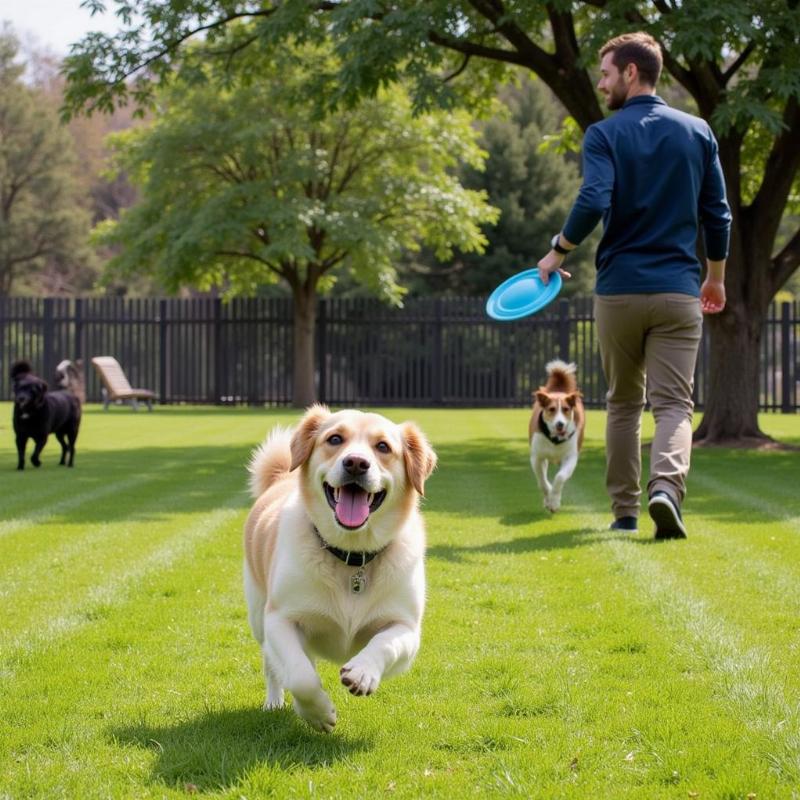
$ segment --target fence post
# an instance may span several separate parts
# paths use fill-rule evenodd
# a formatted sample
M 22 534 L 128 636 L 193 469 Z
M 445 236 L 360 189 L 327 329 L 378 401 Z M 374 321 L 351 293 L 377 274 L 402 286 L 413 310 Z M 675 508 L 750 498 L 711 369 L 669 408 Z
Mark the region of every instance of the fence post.
M 167 392 L 167 380 L 168 370 L 167 366 L 168 340 L 167 302 L 164 298 L 159 301 L 159 377 L 160 389 L 159 394 L 161 404 L 166 403 L 168 399 Z
M 432 390 L 433 400 L 435 405 L 442 405 L 443 401 L 443 375 L 444 371 L 443 354 L 443 329 L 444 325 L 443 302 L 442 298 L 436 298 L 434 302 L 435 313 L 434 324 L 433 357 L 432 365 L 433 371 L 433 381 Z
M 213 333 L 214 365 L 213 398 L 210 398 L 213 404 L 220 404 L 223 395 L 222 376 L 223 367 L 222 346 L 222 302 L 221 298 L 217 297 L 213 299 Z
M 51 297 L 43 300 L 43 332 L 42 355 L 42 374 L 49 377 L 54 371 L 55 365 L 52 358 L 54 343 L 54 301 Z
M 793 413 L 791 392 L 792 366 L 790 337 L 791 329 L 791 319 L 790 315 L 791 305 L 788 301 L 781 304 L 781 345 L 782 395 L 781 409 L 782 413 Z
M 320 402 L 326 402 L 327 368 L 327 312 L 328 300 L 320 298 L 318 305 L 316 324 L 316 346 L 317 378 L 318 382 L 317 391 L 317 396 Z
M 570 340 L 570 316 L 569 318 L 570 305 L 569 300 L 562 298 L 559 302 L 558 325 L 558 336 L 559 356 L 564 362 L 569 362 Z
M 83 359 L 83 345 L 84 327 L 83 318 L 84 300 L 80 298 L 75 299 L 74 314 L 74 333 L 75 351 L 74 356 L 77 361 Z M 83 365 L 85 369 L 89 365 Z

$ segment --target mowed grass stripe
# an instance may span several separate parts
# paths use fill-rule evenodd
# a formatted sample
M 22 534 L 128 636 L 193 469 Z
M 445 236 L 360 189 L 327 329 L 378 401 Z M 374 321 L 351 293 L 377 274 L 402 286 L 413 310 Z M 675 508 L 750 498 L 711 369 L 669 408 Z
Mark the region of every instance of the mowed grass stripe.
M 192 511 L 192 495 L 204 503 L 204 494 L 217 494 L 220 476 L 239 477 L 239 485 L 232 489 L 244 498 L 246 474 L 241 455 L 235 451 L 223 461 L 217 462 L 213 470 L 196 465 L 189 466 L 185 461 L 172 459 L 150 468 L 145 461 L 130 463 L 133 476 L 110 484 L 101 490 L 93 490 L 75 497 L 75 502 L 68 506 L 61 504 L 32 511 L 33 521 L 16 520 L 17 530 L 9 531 L 6 538 L 0 538 L 0 582 L 5 576 L 4 569 L 19 565 L 23 566 L 43 554 L 44 542 L 55 560 L 59 555 L 58 548 L 67 544 L 71 546 L 88 531 L 94 530 L 97 524 L 134 523 L 141 519 L 153 521 L 170 516 L 175 511 Z M 166 496 L 174 488 L 185 495 L 183 502 L 177 504 L 178 496 Z M 30 535 L 29 526 L 34 529 L 36 535 Z M 35 499 L 31 498 L 31 504 L 35 509 Z
M 0 674 L 7 681 L 23 661 L 42 648 L 52 646 L 56 641 L 88 624 L 99 615 L 107 614 L 108 608 L 125 602 L 133 586 L 151 572 L 168 569 L 177 561 L 188 557 L 199 542 L 223 528 L 236 518 L 245 516 L 238 500 L 233 502 L 221 503 L 221 508 L 191 523 L 143 558 L 130 565 L 126 570 L 106 576 L 106 580 L 90 589 L 82 598 L 66 606 L 59 606 L 57 615 L 38 621 L 3 644 L 0 666 Z
M 75 486 L 65 487 L 70 496 L 61 498 L 44 506 L 40 504 L 37 494 L 32 492 L 26 502 L 25 512 L 8 519 L 0 520 L 0 538 L 14 533 L 23 532 L 31 528 L 48 522 L 85 505 L 138 487 L 142 487 L 161 478 L 164 471 L 185 468 L 185 465 L 176 462 L 155 470 L 153 474 L 139 474 L 104 483 L 95 488 L 75 493 Z
M 260 664 L 255 644 L 245 660 L 243 644 L 248 636 L 241 584 L 240 541 L 243 509 L 223 508 L 203 521 L 182 552 L 173 547 L 164 561 L 130 581 L 90 620 L 29 655 L 23 669 L 17 669 L 6 684 L 14 689 L 0 696 L 0 736 L 8 746 L 0 749 L 0 787 L 15 797 L 164 797 L 164 784 L 151 785 L 151 770 L 171 743 L 164 733 L 172 728 L 187 747 L 180 757 L 203 750 L 212 761 L 242 732 L 224 731 L 226 717 L 232 725 L 245 722 L 245 732 L 254 736 L 251 758 L 264 738 L 255 734 L 260 719 Z M 239 716 L 246 690 L 251 693 L 252 707 Z M 216 725 L 209 709 L 225 705 Z M 173 790 L 186 795 L 182 781 Z M 198 739 L 191 735 L 195 719 Z
M 730 514 L 733 519 L 762 524 L 766 521 L 775 522 L 774 530 L 787 532 L 795 537 L 800 533 L 800 510 L 797 506 L 797 497 L 787 496 L 784 486 L 774 479 L 759 481 L 757 477 L 747 474 L 723 480 L 705 472 L 697 472 L 691 475 L 692 486 L 699 486 L 707 493 L 729 498 L 737 509 L 741 509 L 745 514 Z M 759 494 L 753 494 L 752 489 L 757 489 Z M 800 467 L 800 454 L 796 458 Z
M 789 784 L 800 782 L 800 707 L 797 696 L 789 697 L 783 692 L 784 680 L 776 668 L 774 655 L 767 648 L 746 646 L 744 634 L 712 608 L 709 600 L 693 593 L 697 589 L 685 575 L 672 572 L 665 556 L 684 548 L 683 563 L 692 557 L 685 552 L 687 541 L 651 545 L 608 532 L 601 547 L 612 554 L 626 577 L 633 581 L 642 596 L 649 598 L 654 610 L 674 634 L 676 650 L 708 665 L 718 677 L 716 690 L 725 700 L 730 713 L 750 730 L 760 733 L 759 749 L 762 758 Z M 598 529 L 609 523 L 606 517 L 590 510 L 596 506 L 584 490 L 576 498 L 586 510 L 577 515 L 589 529 Z M 706 591 L 715 589 L 715 584 L 706 584 Z
M 673 569 L 678 571 L 694 590 L 707 597 L 708 603 L 742 631 L 751 646 L 767 645 L 772 648 L 776 659 L 787 662 L 796 657 L 800 627 L 800 539 L 778 516 L 788 506 L 797 505 L 796 498 L 786 498 L 785 503 L 773 508 L 774 517 L 766 512 L 754 517 L 738 500 L 739 484 L 748 480 L 747 471 L 734 469 L 724 492 L 719 495 L 698 484 L 714 469 L 721 473 L 727 468 L 729 452 L 704 450 L 705 463 L 696 463 L 690 477 L 689 491 L 684 511 L 690 537 L 686 547 L 662 550 L 660 557 Z M 571 483 L 591 492 L 595 509 L 607 508 L 609 503 L 601 480 L 596 477 L 605 459 L 595 448 L 589 446 Z M 652 538 L 653 524 L 644 506 L 641 514 L 639 539 L 644 541 Z M 800 674 L 795 670 L 787 670 L 787 681 L 800 691 Z M 600 529 L 607 529 L 611 519 L 610 510 L 596 522 Z M 574 497 L 569 483 L 565 491 L 566 511 Z M 752 456 L 759 460 L 764 454 L 756 453 Z M 647 474 L 646 459 L 643 472 Z
M 0 572 L 0 597 L 8 604 L 13 603 L 20 609 L 14 617 L 23 612 L 30 613 L 36 602 L 62 602 L 69 599 L 69 588 L 63 585 L 67 580 L 73 589 L 94 578 L 98 573 L 114 569 L 116 562 L 125 561 L 159 541 L 176 526 L 175 512 L 167 516 L 164 509 L 174 509 L 197 493 L 196 487 L 183 485 L 168 494 L 123 498 L 115 510 L 117 517 L 130 506 L 131 521 L 118 520 L 85 525 L 79 522 L 66 522 L 57 528 L 62 540 L 53 544 L 40 542 L 20 553 L 15 549 L 13 562 Z M 30 576 L 47 576 L 45 581 L 32 581 Z M 247 503 L 243 490 L 240 496 L 242 508 Z M 179 520 L 190 515 L 186 511 Z M 235 496 L 236 492 L 230 492 L 227 497 Z
M 536 717 L 536 709 L 548 705 L 557 716 L 559 708 L 573 711 L 578 737 L 582 728 L 592 732 L 576 751 L 594 768 L 619 776 L 627 771 L 640 771 L 670 784 L 674 773 L 685 775 L 691 760 L 685 752 L 709 749 L 709 742 L 721 742 L 747 760 L 749 743 L 730 739 L 733 726 L 719 706 L 709 706 L 706 700 L 717 676 L 711 672 L 704 684 L 696 674 L 684 675 L 683 663 L 669 657 L 675 643 L 670 631 L 663 631 L 648 602 L 642 602 L 637 586 L 621 580 L 613 562 L 598 547 L 607 537 L 596 517 L 576 530 L 574 514 L 543 515 L 531 472 L 511 465 L 519 446 L 498 446 L 482 460 L 464 457 L 465 467 L 448 473 L 446 463 L 429 490 L 434 509 L 438 496 L 455 497 L 447 506 L 460 510 L 455 523 L 440 531 L 449 515 L 433 510 L 428 516 L 430 535 L 429 582 L 440 586 L 447 568 L 436 574 L 435 559 L 458 565 L 465 560 L 472 568 L 472 580 L 457 582 L 451 597 L 453 626 L 475 626 L 477 654 L 494 650 L 498 654 L 482 677 L 484 685 L 506 692 L 506 706 L 517 709 L 517 715 Z M 522 641 L 547 618 L 564 624 L 575 637 L 566 644 L 590 666 L 587 678 L 573 682 L 574 666 L 561 671 L 562 679 L 572 685 L 573 694 L 562 697 L 553 690 L 544 700 L 529 691 L 531 682 L 537 682 L 553 653 L 548 651 L 521 661 L 508 651 L 508 638 Z M 562 603 L 541 609 L 541 614 L 519 620 L 519 607 L 497 602 L 499 588 L 515 578 L 523 585 L 549 585 Z M 669 717 L 677 694 L 698 711 L 684 719 L 687 740 L 671 741 L 652 719 L 660 714 Z M 485 605 L 516 621 L 511 629 L 503 630 L 490 615 L 477 616 L 470 598 L 477 595 Z M 614 658 L 629 662 L 630 670 L 615 665 L 610 675 L 606 671 Z M 544 686 L 558 685 L 557 675 L 545 670 Z M 628 695 L 646 699 L 646 707 L 638 710 Z M 582 686 L 588 686 L 589 708 L 582 707 Z M 763 779 L 763 765 L 753 764 L 750 773 Z M 557 583 L 553 568 L 563 559 L 563 573 Z M 520 537 L 514 535 L 522 526 L 533 535 Z M 487 530 L 494 533 L 498 541 L 486 541 Z M 627 754 L 635 751 L 635 764 L 625 760 Z M 568 759 L 559 766 L 568 778 Z M 514 696 L 522 688 L 527 703 Z M 515 682 L 505 673 L 509 668 L 517 678 Z M 457 664 L 459 669 L 469 668 L 469 661 Z M 596 729 L 602 719 L 603 734 Z M 481 580 L 484 571 L 491 579 Z
M 688 635 L 693 645 L 699 648 L 697 656 L 703 658 L 720 677 L 719 688 L 730 704 L 730 711 L 749 729 L 762 733 L 761 755 L 790 786 L 800 784 L 800 709 L 796 695 L 790 699 L 785 694 L 771 654 L 767 649 L 744 646 L 744 637 L 710 609 L 707 602 L 688 593 L 685 580 L 670 573 L 653 559 L 642 556 L 643 550 L 619 541 L 608 541 L 608 547 L 625 571 L 634 578 L 640 590 L 650 597 L 671 629 Z

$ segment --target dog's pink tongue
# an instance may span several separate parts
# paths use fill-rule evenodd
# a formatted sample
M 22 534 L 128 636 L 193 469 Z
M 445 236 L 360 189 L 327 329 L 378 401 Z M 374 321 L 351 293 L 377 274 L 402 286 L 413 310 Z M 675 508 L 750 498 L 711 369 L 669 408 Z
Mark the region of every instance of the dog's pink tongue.
M 336 506 L 335 512 L 337 520 L 342 524 L 349 527 L 359 527 L 365 522 L 369 515 L 368 494 L 354 485 L 346 485 L 340 488 L 339 500 Z

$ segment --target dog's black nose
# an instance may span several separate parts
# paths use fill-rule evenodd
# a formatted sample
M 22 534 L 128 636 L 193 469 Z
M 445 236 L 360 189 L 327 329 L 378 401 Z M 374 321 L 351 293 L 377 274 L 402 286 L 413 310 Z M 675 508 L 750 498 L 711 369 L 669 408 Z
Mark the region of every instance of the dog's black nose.
M 365 457 L 359 454 L 351 454 L 344 458 L 343 464 L 345 471 L 349 474 L 355 476 L 362 475 L 367 472 L 370 466 L 369 460 Z

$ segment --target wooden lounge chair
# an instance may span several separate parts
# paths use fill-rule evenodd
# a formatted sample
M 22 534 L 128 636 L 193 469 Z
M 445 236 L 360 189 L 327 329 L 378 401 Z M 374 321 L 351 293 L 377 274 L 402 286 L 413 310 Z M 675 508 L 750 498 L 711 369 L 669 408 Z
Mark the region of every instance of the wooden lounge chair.
M 147 405 L 148 411 L 152 411 L 152 402 L 155 398 L 155 393 L 147 389 L 132 388 L 120 365 L 114 357 L 107 356 L 93 357 L 92 362 L 103 385 L 102 391 L 104 410 L 107 410 L 111 402 L 130 402 L 134 410 L 138 410 L 138 401 L 143 400 Z

